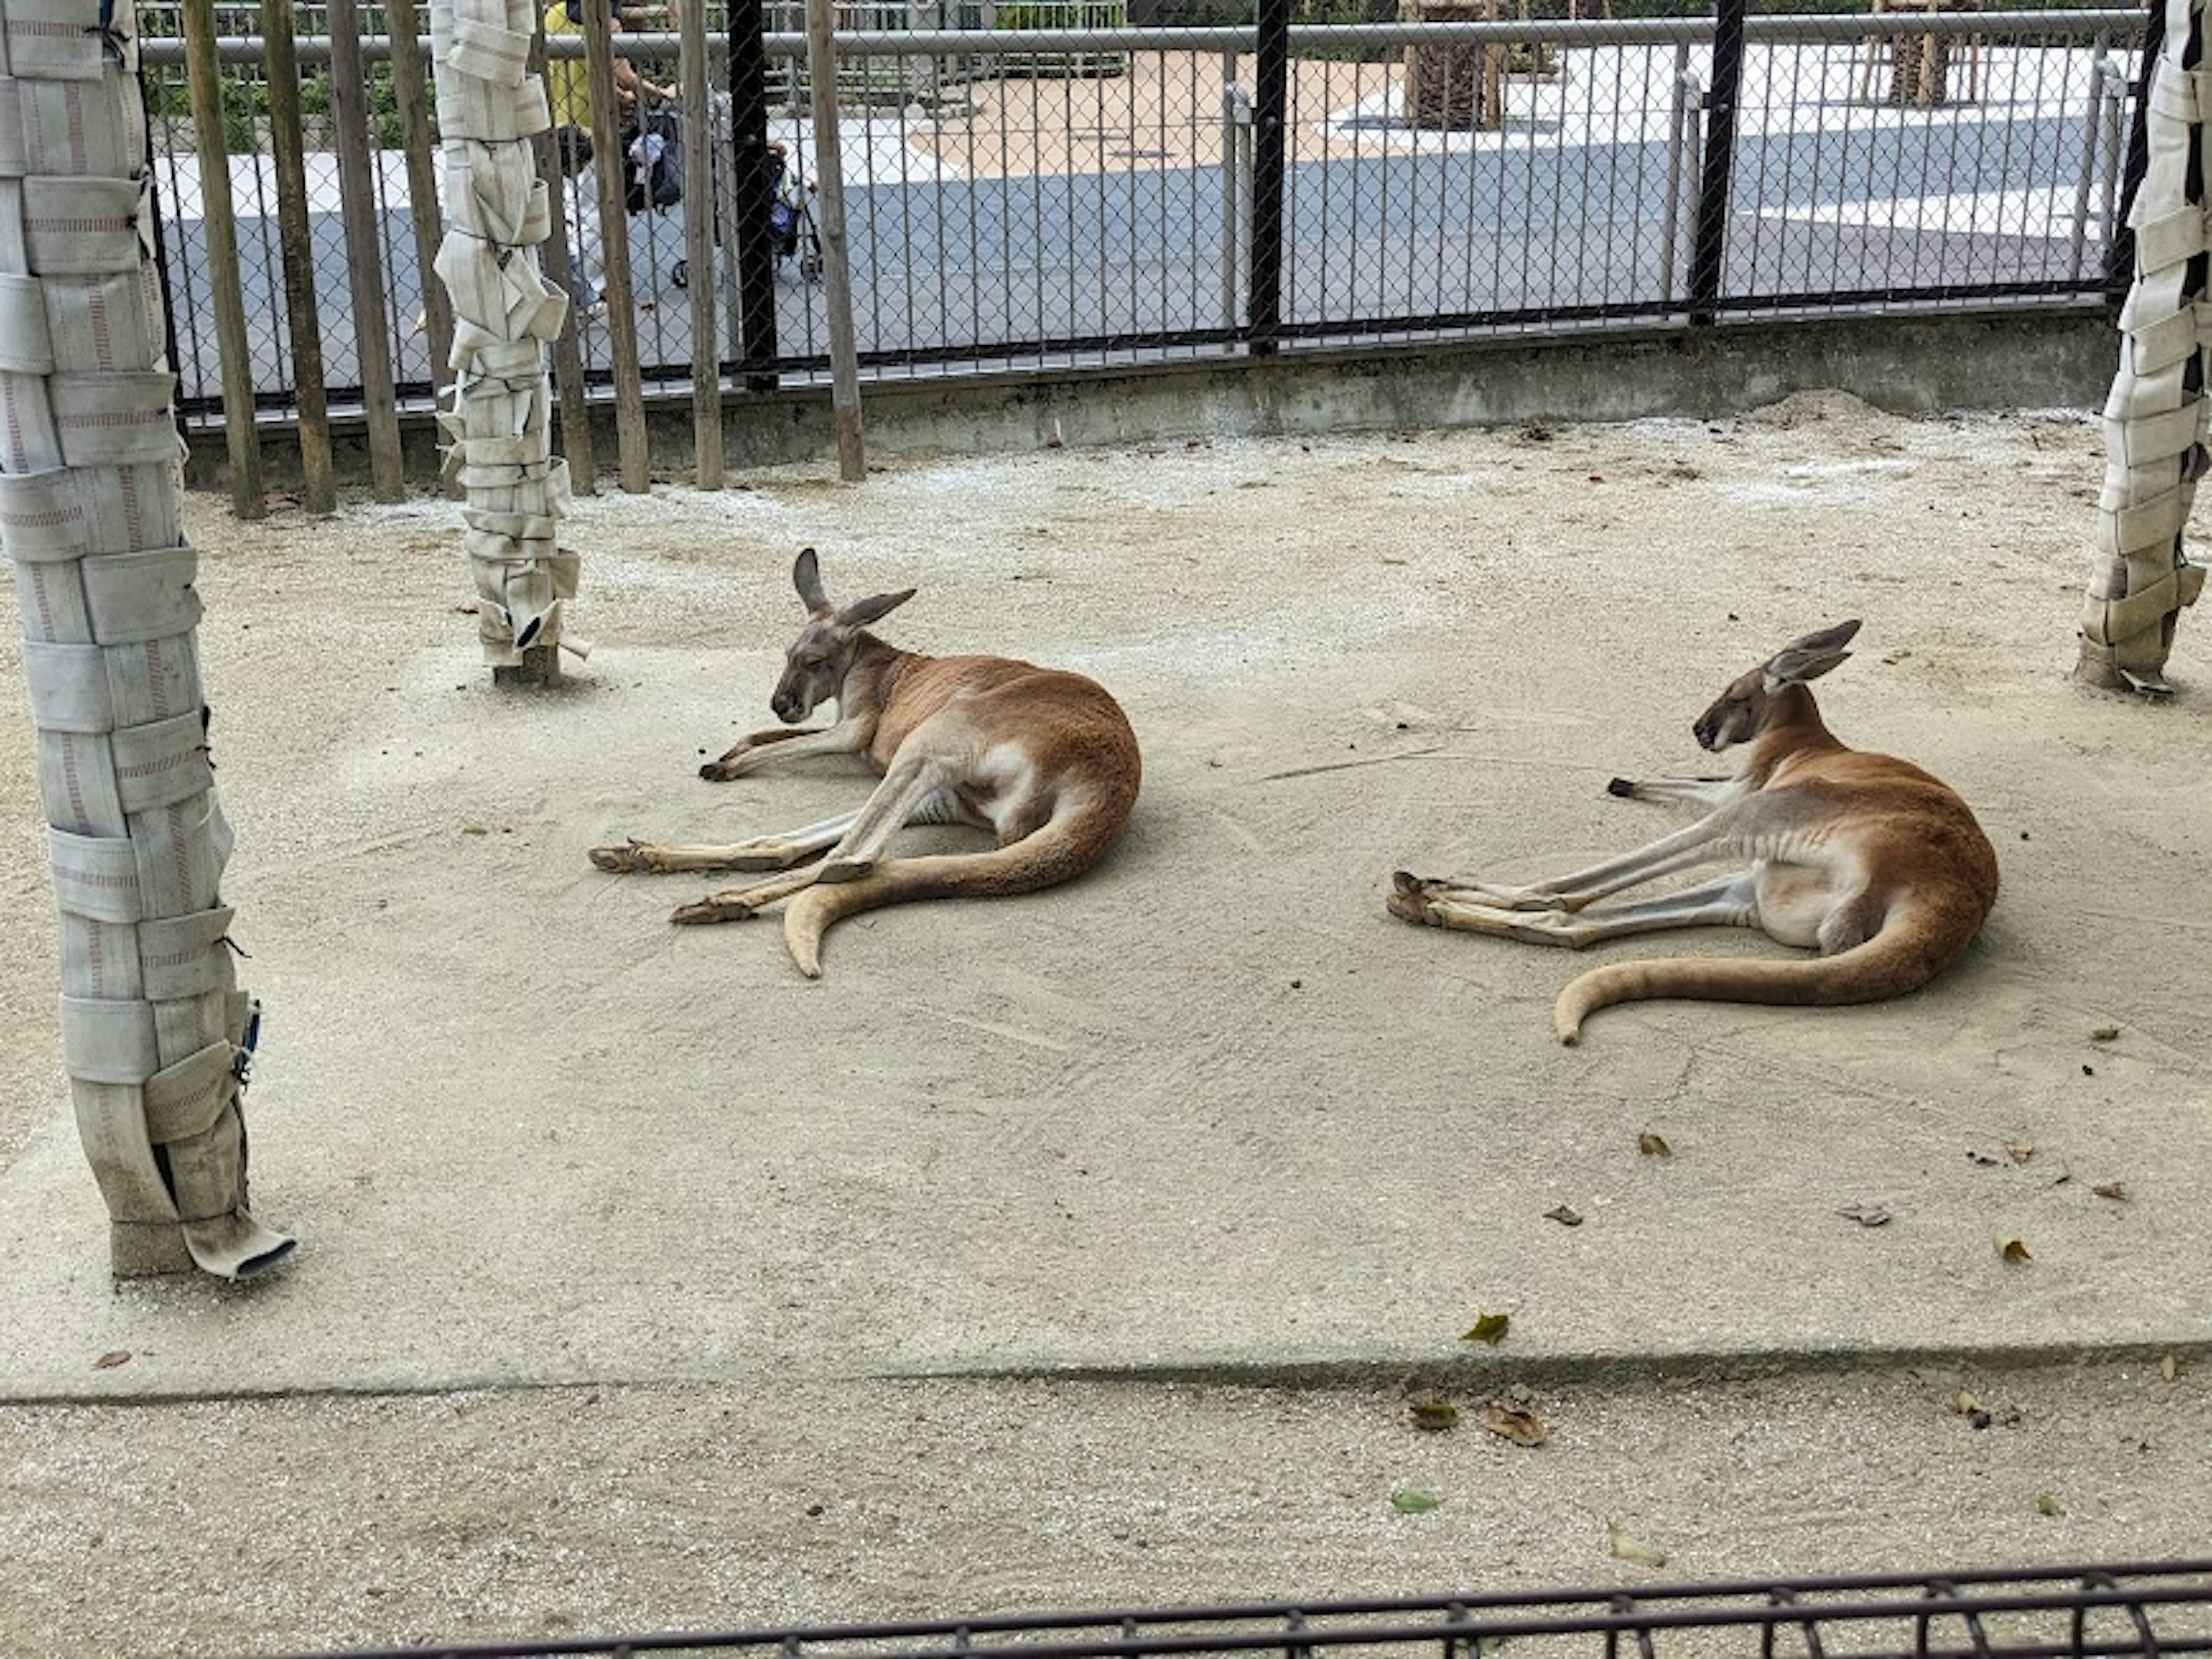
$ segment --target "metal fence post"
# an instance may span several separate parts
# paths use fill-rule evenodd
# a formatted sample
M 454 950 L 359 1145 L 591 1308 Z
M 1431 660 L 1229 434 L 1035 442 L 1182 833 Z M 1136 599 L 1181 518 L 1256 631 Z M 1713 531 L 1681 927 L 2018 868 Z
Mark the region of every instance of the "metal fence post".
M 769 177 L 767 70 L 763 40 L 766 22 L 763 0 L 732 0 L 729 8 L 729 86 L 732 121 L 732 150 L 725 161 L 732 171 L 734 223 L 724 226 L 724 234 L 732 249 L 738 320 L 737 347 L 748 391 L 774 391 L 778 349 L 775 286 L 776 260 L 770 221 L 772 198 Z M 787 163 L 804 173 L 804 159 L 793 155 Z
M 1670 93 L 1669 132 L 1668 140 L 1666 186 L 1662 227 L 1659 298 L 1670 301 L 1675 295 L 1685 147 L 1692 134 L 1692 100 L 1702 97 L 1702 88 L 1689 69 L 1689 45 L 1686 41 L 1676 46 Z
M 1688 289 L 1689 321 L 1694 325 L 1711 325 L 1716 319 L 1726 251 L 1727 230 L 1745 40 L 1746 0 L 1717 0 L 1711 84 L 1704 106 L 1708 114 Z
M 1234 329 L 1239 313 L 1241 254 L 1243 246 L 1242 204 L 1244 198 L 1243 170 L 1244 140 L 1252 121 L 1250 101 L 1236 78 L 1237 58 L 1234 52 L 1223 53 L 1222 179 L 1223 182 L 1222 279 L 1223 326 Z
M 1258 0 L 1254 162 L 1255 203 L 1249 244 L 1249 296 L 1246 337 L 1254 355 L 1272 355 L 1278 348 L 1280 323 L 1286 184 L 1285 157 L 1288 56 L 1291 0 Z
M 2148 166 L 2149 94 L 2152 75 L 2163 47 L 2166 27 L 2165 9 L 2159 0 L 2147 0 L 2148 16 L 2137 79 L 2117 223 L 2106 254 L 2105 284 L 2107 301 L 2116 307 L 2124 301 L 2135 276 L 2136 237 L 2127 220 Z

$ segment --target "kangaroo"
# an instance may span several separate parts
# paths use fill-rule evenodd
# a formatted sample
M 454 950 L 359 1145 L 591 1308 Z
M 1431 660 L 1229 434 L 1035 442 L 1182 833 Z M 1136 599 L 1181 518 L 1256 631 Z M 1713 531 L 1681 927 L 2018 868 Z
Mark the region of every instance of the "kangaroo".
M 1842 664 L 1860 623 L 1854 620 L 1802 637 L 1734 682 L 1692 726 L 1694 738 L 1709 753 L 1748 745 L 1736 774 L 1728 778 L 1611 780 L 1612 795 L 1706 808 L 1698 823 L 1639 849 L 1553 880 L 1513 887 L 1396 872 L 1388 908 L 1406 921 L 1576 948 L 1602 940 L 1674 927 L 1721 925 L 1759 928 L 1780 943 L 1820 951 L 1815 960 L 1659 958 L 1609 965 L 1581 975 L 1563 989 L 1553 1009 L 1559 1041 L 1573 1046 L 1590 1013 L 1621 1001 L 1674 998 L 1802 1006 L 1869 1003 L 1925 986 L 1974 940 L 1996 900 L 2000 878 L 1993 848 L 1963 799 L 1939 780 L 1903 760 L 1849 749 L 1826 728 L 1807 683 Z M 1593 901 L 1662 875 L 1723 859 L 1749 860 L 1747 870 L 1662 896 L 1588 910 Z
M 786 897 L 785 941 L 801 975 L 819 977 L 821 939 L 835 922 L 864 910 L 916 899 L 1020 894 L 1069 880 L 1096 864 L 1123 831 L 1139 790 L 1139 744 L 1121 708 L 1103 687 L 1085 677 L 992 655 L 935 658 L 893 647 L 866 629 L 915 594 L 913 588 L 834 606 L 823 590 L 813 548 L 796 558 L 793 580 L 808 615 L 769 702 L 785 727 L 755 732 L 698 770 L 710 782 L 734 780 L 775 761 L 817 754 L 860 753 L 883 780 L 859 810 L 799 830 L 719 846 L 655 846 L 637 842 L 591 849 L 591 862 L 606 872 L 781 871 L 787 873 L 679 907 L 671 919 L 680 925 L 742 920 Z M 884 859 L 888 842 L 901 826 L 920 823 L 963 823 L 994 832 L 999 845 L 988 852 Z M 827 728 L 798 726 L 822 702 L 835 698 L 839 719 Z

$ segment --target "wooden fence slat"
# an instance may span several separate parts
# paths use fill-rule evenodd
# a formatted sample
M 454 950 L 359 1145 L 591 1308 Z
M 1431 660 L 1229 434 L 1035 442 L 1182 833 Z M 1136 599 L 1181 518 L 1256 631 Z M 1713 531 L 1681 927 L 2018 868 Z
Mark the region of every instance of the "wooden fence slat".
M 815 128 L 818 230 L 823 247 L 832 376 L 833 412 L 841 477 L 846 482 L 862 482 L 866 474 L 847 228 L 843 205 L 842 157 L 830 0 L 806 0 L 807 54 Z
M 679 5 L 681 89 L 684 107 L 684 176 L 686 255 L 691 318 L 696 483 L 702 491 L 721 489 L 724 471 L 723 403 L 716 312 L 715 224 L 716 219 L 714 175 L 717 165 L 730 166 L 729 157 L 717 157 L 710 105 L 708 45 L 702 5 Z
M 277 196 L 279 240 L 288 319 L 302 477 L 302 503 L 308 513 L 323 516 L 335 511 L 336 501 L 321 337 L 304 163 L 301 100 L 293 25 L 293 0 L 262 0 L 261 11 L 267 72 L 271 143 Z
M 202 191 L 202 229 L 207 246 L 209 286 L 215 309 L 232 511 L 241 519 L 258 519 L 265 513 L 243 291 L 224 131 L 213 0 L 186 0 L 184 10 L 190 94 Z
M 615 74 L 610 0 L 584 0 L 584 28 L 593 125 L 593 172 L 601 216 L 602 256 L 608 303 L 605 321 L 610 331 L 616 411 L 618 481 L 625 492 L 641 495 L 650 489 L 649 459 L 623 186 L 624 155 Z
M 331 76 L 343 231 L 371 465 L 372 492 L 380 501 L 404 500 L 405 486 L 382 256 L 378 237 L 379 198 L 374 186 L 367 76 L 360 31 L 359 0 L 329 0 L 328 12 L 331 39 Z
M 454 378 L 449 362 L 454 331 L 451 301 L 432 268 L 444 234 L 436 173 L 438 144 L 434 136 L 429 86 L 430 69 L 420 41 L 420 17 L 416 0 L 386 0 L 397 106 L 405 151 L 412 230 L 424 301 L 424 325 L 429 357 L 430 379 L 441 398 Z
M 553 343 L 551 354 L 556 397 L 561 451 L 569 470 L 572 492 L 587 496 L 597 493 L 597 464 L 580 343 L 581 319 L 573 304 L 561 334 Z M 545 180 L 554 207 L 554 232 L 539 248 L 548 281 L 559 291 L 573 295 L 575 291 L 568 216 L 572 206 L 572 191 L 560 166 L 555 131 L 550 131 L 538 138 L 537 151 L 539 176 Z M 545 36 L 542 10 L 536 19 L 531 62 L 532 73 L 546 73 Z

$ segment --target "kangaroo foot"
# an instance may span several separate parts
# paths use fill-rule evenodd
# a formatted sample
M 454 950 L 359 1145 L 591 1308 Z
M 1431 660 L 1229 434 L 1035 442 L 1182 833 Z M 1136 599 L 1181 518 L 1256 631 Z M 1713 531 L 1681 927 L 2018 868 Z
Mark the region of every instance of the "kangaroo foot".
M 831 859 L 820 866 L 817 878 L 822 883 L 833 884 L 860 879 L 872 872 L 876 866 L 872 859 Z

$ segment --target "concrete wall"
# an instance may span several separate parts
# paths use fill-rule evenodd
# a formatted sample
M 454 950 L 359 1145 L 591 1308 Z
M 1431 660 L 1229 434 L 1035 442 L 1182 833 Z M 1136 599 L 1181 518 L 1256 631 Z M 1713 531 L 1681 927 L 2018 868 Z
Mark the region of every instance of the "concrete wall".
M 1115 445 L 1170 439 L 1506 424 L 1539 416 L 1568 422 L 1730 415 L 1805 389 L 1840 388 L 1890 411 L 2102 406 L 2118 360 L 2118 337 L 2105 309 L 2076 306 L 2038 310 L 1759 321 L 1687 332 L 1679 329 L 1340 350 L 1295 350 L 1276 357 L 878 383 L 862 389 L 870 454 L 1005 452 L 1049 445 Z M 727 404 L 726 459 L 732 469 L 835 458 L 828 386 L 732 397 Z M 650 407 L 649 430 L 655 474 L 681 477 L 693 464 L 689 391 Z M 193 434 L 188 480 L 195 488 L 220 488 L 224 475 L 222 436 L 219 431 Z M 297 476 L 296 442 L 289 429 L 272 427 L 264 437 L 264 464 L 276 483 Z M 428 483 L 435 477 L 434 431 L 426 416 L 412 422 L 406 434 L 411 476 Z M 335 447 L 341 480 L 365 481 L 368 453 L 361 433 L 340 429 Z M 611 407 L 595 410 L 598 459 L 611 476 L 616 448 Z

